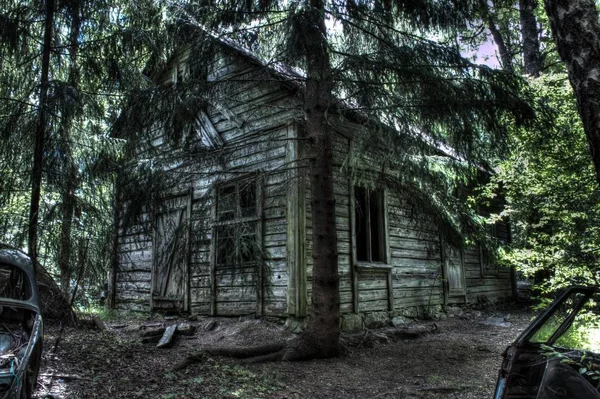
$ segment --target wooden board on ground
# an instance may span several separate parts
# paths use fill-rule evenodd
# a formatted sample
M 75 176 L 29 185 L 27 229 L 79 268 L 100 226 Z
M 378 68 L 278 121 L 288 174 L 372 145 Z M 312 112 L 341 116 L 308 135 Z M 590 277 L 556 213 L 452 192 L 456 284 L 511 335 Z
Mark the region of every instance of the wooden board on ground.
M 173 338 L 177 327 L 177 325 L 172 325 L 168 327 L 167 327 L 162 337 L 156 347 L 158 348 L 169 347 L 172 345 Z

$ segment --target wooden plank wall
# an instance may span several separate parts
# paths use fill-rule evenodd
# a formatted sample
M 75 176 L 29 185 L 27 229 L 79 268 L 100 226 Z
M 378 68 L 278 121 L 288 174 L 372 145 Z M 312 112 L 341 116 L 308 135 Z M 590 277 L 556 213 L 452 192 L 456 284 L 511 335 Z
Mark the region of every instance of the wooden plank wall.
M 511 297 L 513 294 L 512 288 L 511 269 L 497 265 L 490 265 L 487 263 L 484 255 L 480 248 L 469 248 L 465 250 L 465 270 L 467 285 L 467 298 L 470 303 L 481 303 L 485 305 L 489 302 Z M 497 224 L 496 236 L 502 240 L 508 240 L 508 226 L 503 221 Z
M 340 282 L 341 313 L 383 311 L 390 310 L 389 300 L 393 300 L 393 310 L 411 309 L 411 314 L 432 311 L 447 303 L 460 303 L 487 300 L 493 301 L 511 296 L 510 271 L 493 267 L 494 274 L 481 272 L 483 259 L 467 250 L 463 256 L 466 288 L 465 295 L 453 297 L 445 303 L 442 250 L 437 227 L 428 221 L 426 215 L 408 207 L 406 203 L 394 192 L 385 189 L 385 209 L 387 213 L 388 263 L 391 268 L 391 272 L 381 268 L 357 268 L 353 266 L 352 245 L 352 193 L 354 188 L 342 166 L 349 147 L 349 140 L 340 134 L 335 137 L 335 186 Z M 310 237 L 312 233 L 309 207 L 310 190 L 307 190 L 307 240 L 308 244 L 307 271 L 309 278 L 312 274 L 312 265 Z M 506 224 L 501 223 L 496 226 L 497 234 L 507 240 L 508 230 Z M 453 254 L 453 262 L 460 262 L 460 251 Z M 393 293 L 389 293 L 389 273 L 391 273 L 391 283 Z M 353 278 L 356 274 L 356 286 L 353 288 Z
M 391 263 L 393 267 L 394 309 L 398 309 L 416 306 L 435 306 L 443 303 L 443 286 L 439 235 L 436 228 L 425 222 L 426 216 L 408 208 L 405 202 L 391 192 L 387 192 L 390 249 L 391 253 Z
M 146 212 L 135 225 L 124 231 L 123 219 L 121 219 L 118 242 L 119 248 L 119 266 L 116 272 L 116 299 L 115 308 L 121 310 L 150 311 L 152 256 L 151 220 Z
M 170 171 L 173 176 L 187 174 L 187 178 L 181 179 L 174 186 L 193 187 L 191 254 L 190 259 L 190 292 L 192 313 L 209 314 L 211 307 L 211 250 L 212 228 L 210 220 L 215 184 L 244 176 L 258 177 L 262 186 L 262 211 L 264 216 L 262 224 L 262 241 L 266 259 L 262 305 L 263 313 L 269 315 L 282 315 L 286 313 L 288 276 L 286 261 L 286 183 L 285 161 L 288 131 L 299 117 L 295 100 L 287 88 L 251 63 L 238 57 L 224 56 L 216 61 L 210 78 L 223 80 L 223 87 L 216 90 L 220 96 L 207 111 L 208 118 L 225 144 L 220 156 L 220 163 L 197 174 L 192 163 L 175 162 Z M 152 255 L 152 229 L 149 212 L 143 225 L 137 225 L 120 234 L 120 262 L 117 276 L 116 307 L 120 309 L 149 310 Z M 229 275 L 219 277 L 215 314 L 224 315 L 245 313 L 251 308 L 239 302 L 239 298 L 248 297 L 248 292 L 257 292 L 253 282 L 242 282 L 240 278 Z M 165 140 L 158 134 L 155 143 L 161 145 Z M 246 290 L 244 295 L 235 294 L 239 290 Z
M 290 130 L 301 118 L 297 99 L 286 85 L 275 80 L 255 65 L 235 56 L 224 56 L 216 62 L 211 77 L 224 81 L 220 96 L 207 111 L 207 117 L 225 145 L 218 164 L 197 173 L 193 163 L 175 162 L 169 166 L 170 174 L 187 176 L 174 182 L 174 191 L 193 189 L 190 270 L 191 313 L 206 314 L 211 313 L 211 250 L 212 228 L 210 216 L 212 211 L 215 184 L 246 175 L 259 176 L 262 186 L 262 242 L 266 257 L 265 283 L 261 307 L 265 315 L 285 315 L 288 310 L 287 292 L 289 279 L 287 263 L 287 187 L 289 175 L 286 170 Z M 340 282 L 341 313 L 379 311 L 388 310 L 391 297 L 395 310 L 444 304 L 441 254 L 437 230 L 420 221 L 426 216 L 411 217 L 409 208 L 391 192 L 386 193 L 390 272 L 379 270 L 357 272 L 353 265 L 352 245 L 353 187 L 343 168 L 345 157 L 349 150 L 349 139 L 340 133 L 334 136 L 335 156 L 334 160 L 336 209 Z M 148 210 L 139 223 L 119 233 L 120 262 L 116 277 L 116 308 L 149 311 L 152 261 L 152 210 Z M 511 294 L 510 271 L 500 270 L 496 273 L 483 272 L 479 249 L 466 250 L 463 256 L 467 288 L 467 299 L 471 302 L 498 299 Z M 257 307 L 241 302 L 240 290 L 257 290 L 253 284 L 230 275 L 219 278 L 214 311 L 221 316 L 248 312 Z M 306 220 L 306 252 L 307 302 L 310 307 L 312 275 L 312 216 L 310 208 L 310 188 L 307 183 L 305 194 Z M 498 233 L 508 235 L 506 227 L 498 226 Z M 165 142 L 158 134 L 154 144 Z M 389 292 L 390 280 L 393 292 Z M 140 157 L 144 147 L 140 146 Z

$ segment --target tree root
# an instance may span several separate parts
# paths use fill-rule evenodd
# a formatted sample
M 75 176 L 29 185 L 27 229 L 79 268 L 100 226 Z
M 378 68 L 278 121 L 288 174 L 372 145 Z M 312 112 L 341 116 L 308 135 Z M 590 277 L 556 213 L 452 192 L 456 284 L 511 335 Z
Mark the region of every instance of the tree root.
M 205 361 L 208 356 L 221 356 L 242 359 L 242 363 L 259 363 L 271 361 L 291 361 L 315 359 L 322 357 L 315 338 L 305 332 L 288 341 L 252 347 L 211 347 L 198 351 L 190 352 L 184 360 L 172 369 L 176 371 L 183 369 L 192 364 Z M 398 328 L 392 327 L 345 335 L 340 338 L 340 344 L 344 347 L 372 347 L 377 343 L 385 343 L 401 339 L 416 338 L 428 333 L 434 332 L 439 328 L 435 324 Z
M 382 329 L 362 331 L 357 333 L 347 334 L 340 337 L 340 343 L 343 347 L 350 348 L 373 347 L 379 343 L 386 343 L 404 339 L 414 339 L 426 334 L 434 332 L 438 330 L 438 326 L 434 323 L 430 324 L 404 327 L 387 327 Z

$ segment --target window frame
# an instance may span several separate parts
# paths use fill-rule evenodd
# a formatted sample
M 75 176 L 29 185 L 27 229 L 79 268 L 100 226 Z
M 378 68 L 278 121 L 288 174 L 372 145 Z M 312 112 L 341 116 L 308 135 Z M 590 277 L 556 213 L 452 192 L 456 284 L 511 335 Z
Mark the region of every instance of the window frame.
M 215 184 L 215 189 L 213 198 L 212 237 L 212 249 L 213 253 L 211 257 L 213 268 L 224 263 L 218 263 L 218 257 L 219 251 L 218 247 L 219 235 L 219 229 L 223 227 L 233 226 L 234 232 L 234 241 L 245 224 L 254 224 L 253 228 L 257 246 L 262 246 L 262 226 L 263 212 L 262 189 L 262 180 L 256 176 L 244 177 Z M 219 197 L 221 190 L 229 187 L 234 187 L 235 196 L 233 200 L 233 218 L 225 220 L 219 220 L 219 204 L 223 200 Z M 240 194 L 246 184 L 254 184 L 254 195 L 255 201 L 253 214 L 249 216 L 243 216 L 240 200 L 241 196 Z M 247 267 L 254 263 L 242 264 L 240 260 L 236 258 L 235 266 Z
M 388 230 L 386 190 L 382 188 L 371 190 L 365 187 L 354 185 L 352 188 L 352 227 L 353 243 L 353 254 L 355 265 L 360 268 L 383 268 L 387 269 L 390 262 L 389 244 L 388 239 L 389 235 Z M 358 203 L 357 190 L 363 190 L 366 198 L 365 204 L 365 209 L 369 209 L 369 212 L 365 212 L 363 217 L 367 226 L 366 230 L 367 238 L 367 259 L 359 259 L 358 242 L 359 237 L 357 229 L 359 224 L 357 208 Z M 378 225 L 377 229 L 380 260 L 373 260 L 373 241 L 372 214 L 370 210 L 371 200 L 371 193 L 377 193 L 377 211 Z

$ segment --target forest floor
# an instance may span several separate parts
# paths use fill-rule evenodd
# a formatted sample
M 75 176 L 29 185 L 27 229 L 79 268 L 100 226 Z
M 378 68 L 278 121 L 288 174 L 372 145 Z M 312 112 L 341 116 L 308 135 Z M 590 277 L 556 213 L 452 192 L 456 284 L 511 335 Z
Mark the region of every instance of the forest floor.
M 171 348 L 156 348 L 155 344 L 141 344 L 140 332 L 163 323 L 167 325 L 185 321 L 157 316 L 150 320 L 119 319 L 107 322 L 105 331 L 81 328 L 66 328 L 57 349 L 52 351 L 60 329 L 56 326 L 46 326 L 43 361 L 35 397 L 48 399 L 85 398 L 150 398 L 155 399 L 204 398 L 345 398 L 491 398 L 503 350 L 528 325 L 532 314 L 522 307 L 512 305 L 496 309 L 461 311 L 436 322 L 437 331 L 416 338 L 347 349 L 343 356 L 336 359 L 281 363 L 243 364 L 238 360 L 208 356 L 180 371 L 173 371 L 173 367 L 180 363 L 191 350 L 208 346 L 257 345 L 290 338 L 293 334 L 279 324 L 262 319 L 238 318 L 203 318 L 187 322 L 198 327 L 194 336 L 180 336 Z

